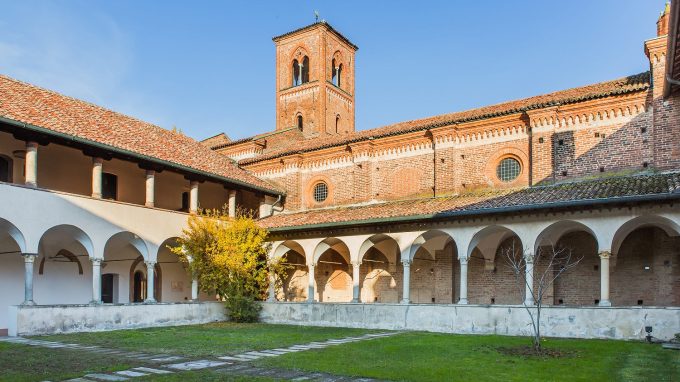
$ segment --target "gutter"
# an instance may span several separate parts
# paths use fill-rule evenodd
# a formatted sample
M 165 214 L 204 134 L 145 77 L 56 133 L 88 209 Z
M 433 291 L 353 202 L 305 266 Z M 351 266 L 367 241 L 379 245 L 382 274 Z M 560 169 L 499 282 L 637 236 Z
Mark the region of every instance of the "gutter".
M 28 130 L 56 137 L 78 143 L 117 153 L 168 167 L 218 180 L 268 194 L 282 196 L 284 193 L 275 190 L 253 185 L 243 181 L 222 176 L 196 169 L 183 165 L 127 150 L 101 143 L 93 141 L 73 135 L 59 132 L 49 129 L 29 124 L 0 116 L 0 121 L 8 124 Z
M 610 205 L 614 204 L 659 201 L 673 201 L 680 200 L 680 192 L 676 192 L 665 194 L 653 194 L 633 196 L 628 196 L 604 199 L 584 199 L 580 200 L 515 206 L 469 210 L 457 211 L 429 214 L 368 219 L 362 220 L 355 220 L 343 222 L 323 223 L 294 226 L 271 228 L 267 229 L 272 233 L 282 233 L 293 232 L 312 229 L 329 229 L 342 227 L 365 226 L 375 224 L 391 223 L 416 222 L 449 218 L 489 215 L 495 215 L 507 213 L 536 211 L 545 209 L 554 208 L 582 207 L 596 205 Z

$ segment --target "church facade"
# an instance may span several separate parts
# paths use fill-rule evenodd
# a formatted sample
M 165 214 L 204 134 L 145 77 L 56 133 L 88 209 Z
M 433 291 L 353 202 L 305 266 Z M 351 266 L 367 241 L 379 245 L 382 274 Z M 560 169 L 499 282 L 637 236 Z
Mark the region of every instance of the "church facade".
M 0 214 L 0 285 L 0 329 L 12 334 L 104 329 L 122 327 L 107 316 L 129 316 L 127 327 L 175 323 L 203 322 L 222 318 L 217 304 L 198 293 L 198 287 L 166 247 L 180 234 L 188 213 L 226 204 L 233 215 L 238 207 L 257 211 L 259 223 L 271 231 L 271 259 L 283 259 L 291 268 L 285 280 L 273 280 L 261 317 L 267 322 L 477 333 L 523 334 L 529 331 L 525 307 L 544 304 L 544 334 L 564 337 L 643 338 L 649 325 L 661 339 L 680 332 L 680 103 L 680 51 L 677 47 L 680 11 L 667 6 L 657 23 L 657 36 L 643 43 L 649 71 L 618 79 L 461 112 L 440 115 L 367 130 L 355 129 L 356 45 L 324 21 L 273 38 L 276 48 L 276 125 L 272 132 L 234 141 L 222 134 L 197 142 L 185 136 L 0 75 L 0 190 L 7 205 Z M 555 274 L 546 253 L 568 253 L 579 262 L 544 289 L 542 280 Z M 520 276 L 507 266 L 508 258 L 518 258 L 523 266 Z

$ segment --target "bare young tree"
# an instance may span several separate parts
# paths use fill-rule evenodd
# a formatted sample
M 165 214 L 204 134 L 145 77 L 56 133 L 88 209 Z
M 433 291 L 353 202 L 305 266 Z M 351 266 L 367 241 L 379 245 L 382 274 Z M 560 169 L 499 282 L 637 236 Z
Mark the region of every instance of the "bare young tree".
M 544 297 L 556 280 L 565 273 L 579 264 L 583 257 L 574 258 L 572 250 L 567 248 L 559 248 L 554 245 L 539 248 L 536 254 L 532 254 L 530 250 L 516 248 L 514 240 L 511 245 L 501 250 L 501 255 L 513 273 L 520 295 L 524 294 L 523 305 L 531 320 L 533 335 L 532 339 L 534 351 L 541 353 L 541 323 L 542 311 Z M 537 274 L 533 264 L 538 264 L 540 268 Z

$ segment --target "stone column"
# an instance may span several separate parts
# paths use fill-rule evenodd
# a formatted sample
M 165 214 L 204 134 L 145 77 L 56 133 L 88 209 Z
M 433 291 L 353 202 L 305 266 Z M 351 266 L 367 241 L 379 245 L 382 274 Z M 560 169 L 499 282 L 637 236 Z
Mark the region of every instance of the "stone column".
M 92 160 L 93 165 L 92 170 L 92 197 L 100 199 L 102 198 L 102 181 L 103 163 L 103 159 L 98 157 L 93 157 Z
M 236 217 L 237 208 L 236 205 L 236 190 L 230 190 L 229 192 L 228 205 L 228 211 L 229 217 L 234 218 Z
M 145 261 L 147 268 L 147 297 L 144 303 L 154 303 L 156 302 L 154 294 L 155 268 L 155 262 L 151 261 Z
M 192 279 L 191 292 L 191 300 L 194 301 L 198 301 L 199 288 L 198 287 L 198 279 L 194 278 Z
M 307 299 L 309 303 L 313 303 L 314 302 L 315 284 L 315 264 L 309 264 L 308 267 L 308 299 Z
M 101 267 L 102 259 L 91 258 L 90 260 L 92 263 L 92 299 L 91 304 L 102 304 L 101 295 Z
M 302 83 L 303 74 L 302 76 L 304 65 L 301 63 L 299 63 L 299 70 L 298 81 L 298 85 L 301 85 Z
M 155 170 L 146 170 L 145 195 L 145 207 L 155 207 Z
M 528 306 L 534 306 L 534 300 L 533 293 L 534 287 L 533 283 L 534 279 L 534 257 L 532 253 L 528 253 L 524 255 L 525 265 L 526 263 L 525 272 L 525 297 L 524 304 Z
M 360 297 L 360 267 L 362 263 L 361 261 L 352 261 L 352 271 L 353 293 L 353 297 L 352 302 L 357 303 L 361 302 Z
M 25 271 L 25 296 L 24 301 L 21 305 L 35 305 L 35 302 L 33 300 L 33 280 L 34 266 L 34 262 L 38 255 L 30 253 L 25 253 L 21 255 L 24 257 Z
M 610 297 L 610 261 L 611 253 L 607 251 L 604 251 L 599 254 L 600 259 L 601 287 L 600 295 L 601 294 L 600 300 L 598 305 L 607 307 L 611 306 Z
M 460 296 L 458 304 L 468 304 L 468 295 L 467 291 L 468 287 L 468 257 L 459 257 L 460 267 Z
M 198 210 L 198 186 L 199 182 L 197 181 L 191 181 L 190 184 L 190 196 L 189 207 L 190 213 L 196 213 Z
M 270 270 L 268 277 L 269 278 L 269 282 L 268 297 L 267 301 L 271 302 L 275 302 L 276 300 L 276 280 L 274 272 Z
M 410 268 L 412 260 L 411 259 L 407 259 L 402 261 L 403 267 L 403 297 L 401 303 L 404 304 L 410 304 Z
M 37 170 L 38 142 L 28 141 L 26 144 L 25 171 L 25 185 L 32 187 L 37 187 Z

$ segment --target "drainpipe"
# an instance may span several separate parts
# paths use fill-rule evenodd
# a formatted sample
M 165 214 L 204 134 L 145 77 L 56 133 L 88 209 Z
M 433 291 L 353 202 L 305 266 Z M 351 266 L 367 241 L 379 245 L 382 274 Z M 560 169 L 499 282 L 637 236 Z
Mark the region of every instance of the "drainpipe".
M 270 217 L 274 214 L 275 210 L 275 207 L 280 204 L 283 198 L 283 196 L 282 195 L 278 195 L 278 197 L 275 203 L 271 207 L 269 215 L 262 218 Z M 283 208 L 280 209 L 275 212 L 279 212 L 283 211 Z

